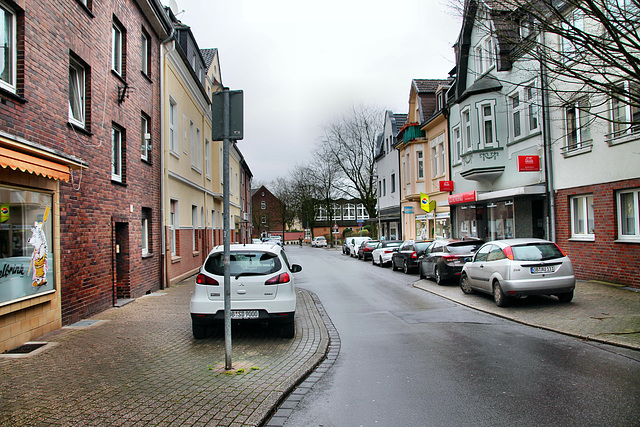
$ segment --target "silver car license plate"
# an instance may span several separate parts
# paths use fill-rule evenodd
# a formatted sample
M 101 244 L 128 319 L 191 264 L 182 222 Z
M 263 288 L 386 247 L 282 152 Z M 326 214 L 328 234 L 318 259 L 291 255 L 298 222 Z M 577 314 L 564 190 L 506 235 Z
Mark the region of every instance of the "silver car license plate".
M 259 314 L 257 310 L 233 310 L 235 311 L 231 311 L 231 319 L 255 319 L 259 318 Z
M 553 266 L 540 266 L 538 267 L 531 267 L 531 273 L 535 274 L 538 273 L 552 273 L 555 271 L 555 267 Z

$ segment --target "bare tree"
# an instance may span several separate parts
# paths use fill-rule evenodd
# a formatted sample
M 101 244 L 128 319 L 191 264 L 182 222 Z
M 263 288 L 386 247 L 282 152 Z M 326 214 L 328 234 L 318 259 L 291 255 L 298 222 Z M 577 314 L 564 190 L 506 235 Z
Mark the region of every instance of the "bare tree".
M 289 179 L 291 185 L 294 209 L 299 220 L 305 225 L 312 230 L 315 226 L 316 222 L 316 213 L 320 203 L 317 179 L 315 175 L 315 171 L 313 167 L 306 165 L 299 165 L 289 172 Z
M 499 0 L 487 0 L 484 4 L 474 0 L 464 0 L 464 5 L 457 3 L 458 10 L 466 17 L 474 16 L 482 4 L 489 6 L 486 11 L 491 19 L 485 19 L 486 30 L 493 33 L 497 40 L 498 72 L 502 64 L 517 66 L 515 59 L 526 55 L 540 63 L 547 71 L 549 89 L 555 96 L 556 102 L 563 104 L 575 98 L 576 93 L 590 97 L 589 114 L 614 123 L 614 129 L 637 129 L 640 121 L 640 0 Z M 611 114 L 609 104 L 612 100 L 622 106 L 630 106 L 632 113 L 628 114 Z M 477 24 L 483 25 L 478 19 Z
M 281 221 L 282 229 L 282 241 L 284 244 L 285 238 L 285 232 L 292 224 L 296 216 L 296 212 L 294 202 L 294 194 L 292 182 L 288 179 L 283 177 L 278 177 L 271 183 L 272 192 L 279 201 L 278 208 L 278 213 Z
M 333 214 L 332 204 L 341 194 L 341 185 L 343 173 L 334 160 L 333 155 L 330 149 L 327 145 L 320 145 L 313 151 L 313 159 L 310 167 L 315 187 L 315 193 L 320 206 L 326 210 L 330 227 L 334 221 Z M 333 246 L 333 237 L 330 242 Z
M 333 121 L 324 125 L 324 136 L 320 143 L 323 148 L 325 160 L 336 165 L 341 173 L 340 190 L 345 194 L 355 198 L 363 204 L 371 217 L 377 215 L 376 206 L 377 202 L 375 180 L 375 149 L 378 134 L 382 133 L 384 112 L 375 108 L 363 106 L 352 107 L 348 114 L 344 115 Z

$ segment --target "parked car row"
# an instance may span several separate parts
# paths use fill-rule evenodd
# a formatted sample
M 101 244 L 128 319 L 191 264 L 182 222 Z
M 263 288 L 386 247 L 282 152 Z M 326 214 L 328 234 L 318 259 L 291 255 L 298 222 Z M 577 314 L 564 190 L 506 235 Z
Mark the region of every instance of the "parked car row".
M 420 279 L 432 279 L 439 285 L 450 283 L 459 284 L 463 293 L 470 294 L 477 291 L 493 295 L 495 303 L 501 307 L 507 306 L 511 299 L 535 295 L 556 296 L 562 302 L 570 302 L 573 298 L 575 286 L 575 276 L 570 260 L 555 243 L 541 239 L 530 238 L 508 239 L 487 242 L 477 239 L 437 239 L 432 241 L 422 240 L 372 240 L 368 238 L 346 238 L 342 253 L 364 260 L 371 259 L 373 265 L 384 267 L 390 264 L 394 271 L 402 270 L 406 275 L 417 271 Z

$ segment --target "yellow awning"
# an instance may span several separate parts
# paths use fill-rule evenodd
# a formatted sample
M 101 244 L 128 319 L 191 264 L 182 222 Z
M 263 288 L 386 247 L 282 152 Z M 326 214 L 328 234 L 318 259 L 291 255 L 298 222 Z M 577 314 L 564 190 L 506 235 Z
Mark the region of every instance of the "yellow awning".
M 14 170 L 18 169 L 21 171 L 31 173 L 53 179 L 58 180 L 69 181 L 69 166 L 47 160 L 27 154 L 2 147 L 0 147 L 0 165 L 3 169 L 8 167 Z

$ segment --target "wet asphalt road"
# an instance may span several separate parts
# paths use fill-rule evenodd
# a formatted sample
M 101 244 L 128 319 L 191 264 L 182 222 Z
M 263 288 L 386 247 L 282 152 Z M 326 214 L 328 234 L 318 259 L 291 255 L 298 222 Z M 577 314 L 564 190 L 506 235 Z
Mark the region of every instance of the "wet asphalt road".
M 287 249 L 290 258 L 305 268 L 297 277 L 297 285 L 317 293 L 340 336 L 341 348 L 337 361 L 300 403 L 286 422 L 286 426 L 492 426 L 511 425 L 528 426 L 637 425 L 640 414 L 640 352 L 583 341 L 519 324 L 470 309 L 411 286 L 419 277 L 381 268 L 343 255 L 341 251 L 292 247 Z

